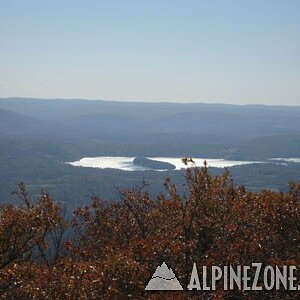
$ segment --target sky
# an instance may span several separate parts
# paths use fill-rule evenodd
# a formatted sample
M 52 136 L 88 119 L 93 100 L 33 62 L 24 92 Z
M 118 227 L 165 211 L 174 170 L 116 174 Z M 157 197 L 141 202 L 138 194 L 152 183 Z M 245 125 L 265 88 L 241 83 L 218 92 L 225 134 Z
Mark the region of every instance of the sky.
M 271 104 L 300 105 L 300 0 L 118 0 L 42 0 L 0 0 L 0 97 L 69 98 L 142 101 L 195 102 L 247 104 L 252 103 Z

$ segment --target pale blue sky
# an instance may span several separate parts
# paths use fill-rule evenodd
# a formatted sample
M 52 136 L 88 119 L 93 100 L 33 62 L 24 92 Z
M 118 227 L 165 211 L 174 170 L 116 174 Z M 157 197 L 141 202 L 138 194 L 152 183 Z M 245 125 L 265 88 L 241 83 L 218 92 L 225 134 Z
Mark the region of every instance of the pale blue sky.
M 20 96 L 50 98 L 83 98 L 94 99 L 148 101 L 248 103 L 287 104 L 300 104 L 300 0 L 122 0 L 118 1 L 82 0 L 0 0 L 0 97 Z

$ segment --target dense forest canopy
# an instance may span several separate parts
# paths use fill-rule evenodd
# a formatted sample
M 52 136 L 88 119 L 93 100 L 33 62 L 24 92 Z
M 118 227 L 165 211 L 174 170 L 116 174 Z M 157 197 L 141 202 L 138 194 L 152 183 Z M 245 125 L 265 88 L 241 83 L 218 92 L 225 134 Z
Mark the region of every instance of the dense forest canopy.
M 292 265 L 299 266 L 300 262 L 299 250 L 300 244 L 300 184 L 291 184 L 288 192 L 280 193 L 267 190 L 256 192 L 247 191 L 244 186 L 236 186 L 227 171 L 218 176 L 211 175 L 206 166 L 199 168 L 188 168 L 185 174 L 186 182 L 186 192 L 184 196 L 179 195 L 176 187 L 169 178 L 164 181 L 165 193 L 151 197 L 147 191 L 147 185 L 140 189 L 126 190 L 121 191 L 122 201 L 112 203 L 93 197 L 91 205 L 76 209 L 71 220 L 66 218 L 62 206 L 45 194 L 41 195 L 37 201 L 32 200 L 24 185 L 20 183 L 17 195 L 21 202 L 17 205 L 2 205 L 0 209 L 1 218 L 0 227 L 0 295 L 3 299 L 138 299 L 146 297 L 150 299 L 207 299 L 211 297 L 215 299 L 253 299 L 258 296 L 265 299 L 287 299 L 300 297 L 299 291 L 274 290 L 270 291 L 245 291 L 241 290 L 225 291 L 218 284 L 217 291 L 186 291 L 194 261 L 200 265 L 250 265 L 254 262 L 275 266 Z M 164 261 L 173 269 L 184 288 L 184 292 L 148 292 L 144 290 L 155 268 Z

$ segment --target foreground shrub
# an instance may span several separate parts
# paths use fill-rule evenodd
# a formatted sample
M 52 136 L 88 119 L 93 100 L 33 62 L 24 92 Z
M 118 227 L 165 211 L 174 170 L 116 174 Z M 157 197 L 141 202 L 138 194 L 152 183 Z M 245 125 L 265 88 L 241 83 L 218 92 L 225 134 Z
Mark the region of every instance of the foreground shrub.
M 186 290 L 194 261 L 200 266 L 249 265 L 257 261 L 264 265 L 291 265 L 300 266 L 300 185 L 291 184 L 289 192 L 283 193 L 269 191 L 251 192 L 242 187 L 236 187 L 227 172 L 220 176 L 211 176 L 205 164 L 204 168 L 189 168 L 186 172 L 186 195 L 180 195 L 168 178 L 165 183 L 166 193 L 152 199 L 145 189 L 123 191 L 121 201 L 117 203 L 108 203 L 95 197 L 91 206 L 77 209 L 74 214 L 74 219 L 69 225 L 63 217 L 61 207 L 45 194 L 35 205 L 28 201 L 26 192 L 24 200 L 25 206 L 1 206 L 0 241 L 0 290 L 2 298 L 13 299 L 112 299 L 140 298 L 163 299 L 211 298 L 266 299 L 297 299 L 300 295 L 297 291 L 223 291 L 221 286 L 214 292 L 190 292 Z M 157 266 L 165 261 L 173 270 L 186 292 L 146 293 L 144 289 Z M 67 225 L 74 231 L 73 238 L 65 242 L 63 247 L 57 247 L 57 243 L 49 243 L 50 232 L 63 233 Z M 48 253 L 52 249 L 56 249 L 55 259 Z

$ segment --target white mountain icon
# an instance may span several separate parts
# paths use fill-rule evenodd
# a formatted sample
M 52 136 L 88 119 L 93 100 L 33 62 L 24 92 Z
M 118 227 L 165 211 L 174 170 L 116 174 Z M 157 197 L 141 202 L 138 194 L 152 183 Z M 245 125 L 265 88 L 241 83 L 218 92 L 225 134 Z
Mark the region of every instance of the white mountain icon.
M 181 285 L 177 279 L 174 273 L 170 267 L 169 269 L 167 265 L 164 261 L 160 266 L 158 266 L 150 281 L 149 282 L 146 287 L 145 290 L 183 290 L 182 286 Z

